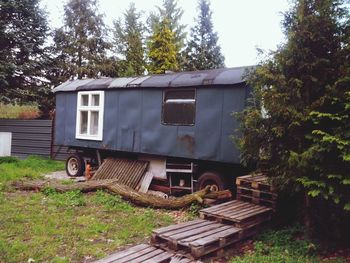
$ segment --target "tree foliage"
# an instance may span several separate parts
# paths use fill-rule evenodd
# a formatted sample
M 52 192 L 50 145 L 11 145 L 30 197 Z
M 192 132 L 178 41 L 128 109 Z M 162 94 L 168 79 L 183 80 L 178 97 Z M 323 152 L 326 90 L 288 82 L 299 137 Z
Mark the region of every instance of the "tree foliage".
M 165 18 L 159 25 L 155 30 L 153 34 L 150 38 L 148 44 L 148 55 L 150 62 L 148 66 L 148 72 L 155 74 L 161 74 L 168 70 L 171 71 L 176 71 L 179 67 L 177 59 L 177 54 L 178 50 L 174 42 L 174 32 L 171 31 L 170 26 L 169 20 Z
M 64 26 L 54 31 L 54 39 L 56 55 L 57 70 L 56 75 L 63 80 L 72 77 L 76 77 L 81 78 L 85 76 L 90 77 L 96 77 L 104 72 L 109 72 L 109 67 L 113 67 L 113 60 L 107 58 L 106 51 L 110 46 L 106 39 L 108 33 L 103 20 L 103 15 L 98 12 L 97 0 L 69 0 L 64 8 Z
M 254 88 L 254 95 L 250 102 L 250 106 L 239 116 L 242 125 L 241 130 L 243 135 L 239 141 L 243 161 L 247 163 L 264 161 L 269 165 L 271 174 L 275 176 L 275 181 L 282 187 L 293 185 L 297 187 L 302 186 L 311 197 L 319 196 L 342 205 L 345 209 L 350 210 L 350 156 L 349 89 L 350 91 L 349 66 L 349 17 L 343 1 L 339 0 L 300 0 L 295 2 L 290 11 L 286 13 L 283 24 L 287 42 L 283 45 L 267 60 L 262 63 L 251 76 L 250 83 Z
M 169 23 L 169 28 L 174 34 L 174 43 L 176 46 L 177 50 L 181 50 L 185 44 L 186 34 L 185 30 L 186 26 L 180 23 L 182 17 L 184 12 L 182 8 L 177 6 L 177 0 L 163 0 L 163 3 L 161 7 L 157 6 L 158 12 L 156 13 L 154 12 L 150 14 L 149 20 L 150 26 L 152 31 L 155 31 L 161 22 L 165 19 L 167 19 Z
M 47 50 L 44 45 L 48 34 L 48 30 L 46 14 L 40 7 L 39 0 L 25 0 L 21 1 L 9 0 L 0 0 L 0 100 L 6 103 L 13 102 L 11 103 L 30 101 L 37 101 L 38 97 L 36 93 L 39 88 L 45 89 L 44 69 L 47 62 L 48 55 Z
M 212 12 L 210 9 L 210 4 L 208 0 L 199 0 L 198 11 L 199 9 L 199 16 L 196 21 L 196 25 L 191 29 L 190 39 L 188 43 L 185 51 L 186 57 L 184 67 L 187 70 L 192 70 L 213 69 L 217 68 L 224 67 L 224 56 L 222 55 L 220 46 L 218 44 L 218 36 L 216 32 L 214 32 L 212 20 Z
M 140 20 L 141 14 L 136 11 L 135 5 L 133 2 L 129 7 L 124 14 L 124 22 L 121 19 L 114 21 L 114 43 L 117 54 L 122 56 L 121 61 L 118 62 L 121 64 L 120 73 L 121 75 L 125 76 L 142 75 L 145 70 L 145 57 L 144 38 L 143 34 L 145 30 L 145 28 Z

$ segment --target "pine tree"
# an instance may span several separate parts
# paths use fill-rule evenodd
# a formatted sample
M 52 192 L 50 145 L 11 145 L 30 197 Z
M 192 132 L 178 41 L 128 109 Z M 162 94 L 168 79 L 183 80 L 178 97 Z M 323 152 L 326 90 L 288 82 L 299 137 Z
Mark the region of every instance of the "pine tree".
M 178 51 L 176 46 L 174 43 L 174 34 L 171 30 L 169 25 L 169 21 L 166 19 L 164 19 L 155 30 L 154 34 L 150 38 L 148 45 L 148 57 L 150 61 L 148 66 L 148 70 L 150 73 L 157 74 L 165 73 L 168 69 L 170 71 L 174 71 L 178 70 L 177 51 Z
M 120 74 L 123 76 L 129 76 L 140 75 L 144 74 L 145 68 L 145 58 L 144 60 L 145 52 L 143 35 L 145 28 L 140 20 L 141 14 L 136 11 L 135 5 L 133 2 L 129 7 L 124 14 L 124 21 L 118 20 L 114 22 L 114 38 L 115 48 L 117 53 L 122 56 L 120 63 L 121 65 Z
M 104 63 L 111 61 L 106 58 L 106 50 L 111 46 L 106 40 L 107 34 L 107 30 L 103 20 L 103 15 L 98 13 L 97 0 L 69 0 L 64 8 L 65 12 L 64 17 L 64 26 L 56 30 L 54 34 L 55 49 L 57 54 L 56 61 L 58 62 L 59 74 L 63 80 L 75 76 L 79 78 L 86 77 L 95 77 L 99 75 L 110 66 Z
M 184 59 L 183 55 L 181 51 L 182 51 L 185 45 L 185 40 L 187 35 L 186 31 L 186 25 L 181 24 L 181 19 L 183 15 L 184 11 L 182 8 L 177 6 L 178 5 L 177 0 L 163 0 L 162 7 L 157 6 L 158 12 L 151 13 L 148 21 L 150 26 L 151 32 L 154 32 L 162 21 L 166 18 L 169 22 L 169 28 L 174 34 L 174 43 L 178 52 L 177 55 L 177 59 L 181 65 Z
M 283 26 L 288 41 L 266 61 L 262 62 L 251 77 L 250 84 L 255 87 L 251 105 L 240 116 L 243 135 L 239 141 L 242 152 L 243 161 L 247 163 L 261 161 L 266 162 L 275 181 L 286 190 L 296 188 L 286 188 L 291 185 L 298 187 L 302 186 L 310 197 L 321 197 L 332 202 L 339 204 L 350 211 L 350 199 L 349 195 L 350 187 L 350 157 L 349 92 L 349 62 L 350 54 L 349 50 L 350 28 L 348 14 L 349 10 L 345 9 L 344 1 L 330 0 L 321 1 L 313 0 L 298 0 L 285 17 Z M 264 108 L 265 116 L 260 112 Z
M 20 102 L 37 101 L 37 90 L 44 87 L 45 83 L 43 70 L 47 62 L 48 54 L 45 45 L 45 41 L 48 35 L 48 30 L 46 14 L 40 7 L 39 0 L 24 0 L 20 1 L 8 0 L 0 0 L 0 101 L 7 103 L 11 102 L 13 103 Z
M 184 67 L 187 70 L 195 70 L 212 69 L 224 67 L 224 56 L 222 55 L 220 46 L 218 44 L 218 37 L 217 33 L 213 31 L 212 15 L 212 11 L 210 9 L 210 4 L 208 0 L 199 0 L 198 10 L 200 14 L 196 21 L 196 25 L 191 29 L 190 39 L 188 43 L 185 51 L 186 57 Z

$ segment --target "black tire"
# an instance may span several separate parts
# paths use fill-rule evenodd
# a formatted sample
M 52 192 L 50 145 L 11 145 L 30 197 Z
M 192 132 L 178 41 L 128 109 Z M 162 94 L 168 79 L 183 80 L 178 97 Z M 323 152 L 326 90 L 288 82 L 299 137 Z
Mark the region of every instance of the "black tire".
M 214 172 L 204 172 L 198 179 L 197 186 L 197 190 L 199 190 L 204 189 L 207 185 L 211 185 L 215 188 L 211 190 L 221 191 L 226 189 L 226 186 L 222 177 L 218 173 Z
M 72 154 L 67 158 L 66 163 L 66 172 L 68 176 L 73 177 L 83 176 L 85 169 L 85 165 L 84 160 L 81 155 L 80 155 L 76 153 L 74 154 Z

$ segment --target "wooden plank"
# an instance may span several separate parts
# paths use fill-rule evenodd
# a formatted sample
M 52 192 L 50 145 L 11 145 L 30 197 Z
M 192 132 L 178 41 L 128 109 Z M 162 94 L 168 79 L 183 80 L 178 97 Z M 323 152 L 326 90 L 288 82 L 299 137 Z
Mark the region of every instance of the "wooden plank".
M 215 210 L 219 208 L 231 205 L 236 203 L 240 201 L 234 200 L 232 201 L 226 202 L 221 204 L 210 207 L 209 208 L 201 209 L 200 212 L 207 212 Z
M 152 252 L 139 256 L 141 257 L 136 258 L 131 262 L 136 263 L 145 262 L 143 261 L 148 260 L 150 259 L 154 260 L 154 256 L 155 257 L 163 253 L 164 253 L 164 251 L 160 249 L 158 249 L 151 251 Z
M 152 174 L 154 173 L 147 171 L 149 172 L 146 172 L 144 176 L 141 180 L 140 185 L 140 187 L 138 191 L 143 193 L 147 193 L 147 192 L 152 181 L 154 175 Z
M 119 259 L 112 262 L 119 263 L 123 263 L 132 262 L 137 259 L 137 258 L 153 251 L 157 249 L 158 248 L 152 247 L 154 246 L 150 246 L 146 248 L 142 250 L 141 250 Z
M 168 263 L 168 259 L 169 261 L 173 255 L 174 254 L 166 251 L 165 251 L 164 252 L 150 259 L 143 261 L 145 263 L 160 263 L 165 261 L 166 259 Z
M 235 234 L 236 234 L 237 239 L 239 237 L 239 233 L 241 230 L 242 229 L 232 227 L 232 228 L 222 231 L 218 232 L 214 234 L 198 240 L 191 242 L 190 246 L 203 246 L 221 239 L 229 237 Z
M 219 228 L 204 232 L 197 235 L 194 235 L 190 237 L 181 240 L 178 242 L 182 245 L 186 245 L 187 246 L 189 242 L 208 236 L 217 232 L 219 232 L 233 227 L 228 225 L 224 225 L 220 227 Z
M 168 238 L 177 240 L 181 239 L 194 235 L 196 235 L 203 232 L 208 231 L 212 229 L 215 229 L 221 226 L 222 225 L 218 223 L 214 223 L 210 222 L 210 224 L 207 224 L 201 227 L 196 228 L 189 231 L 186 231 L 179 233 L 171 235 L 167 235 Z
M 262 207 L 262 208 L 250 211 L 249 213 L 244 214 L 236 215 L 237 220 L 242 220 L 253 217 L 257 215 L 262 215 L 260 214 L 268 213 L 272 212 L 272 209 L 270 208 Z
M 168 235 L 167 236 L 176 234 L 184 232 L 197 228 L 201 227 L 206 226 L 212 223 L 213 222 L 207 221 L 205 220 L 204 222 L 200 222 L 196 224 L 191 224 L 187 226 L 178 227 L 178 228 L 168 231 L 163 232 L 160 234 L 161 236 L 166 235 Z
M 220 215 L 236 213 L 243 212 L 251 209 L 256 205 L 254 205 L 250 203 L 245 202 L 245 203 L 238 206 L 232 207 L 228 208 L 230 209 L 222 210 L 214 213 L 212 214 Z
M 260 190 L 244 187 L 238 186 L 237 189 L 237 194 L 250 195 L 254 197 L 261 198 L 269 199 L 273 200 L 277 198 L 277 193 L 273 192 L 266 191 Z
M 96 263 L 107 263 L 112 262 L 121 258 L 127 256 L 136 252 L 144 249 L 150 246 L 146 244 L 139 244 L 141 245 L 137 245 L 122 251 L 117 252 L 113 254 L 95 262 Z
M 195 220 L 178 224 L 176 225 L 172 225 L 165 227 L 159 228 L 152 231 L 153 233 L 157 234 L 161 234 L 161 233 L 176 229 L 187 226 L 197 224 L 201 222 L 205 222 L 205 220 L 200 219 L 196 219 L 198 220 Z
M 222 216 L 230 217 L 236 220 L 242 220 L 251 216 L 252 215 L 258 214 L 263 212 L 266 211 L 271 211 L 271 209 L 266 207 L 260 206 L 254 206 L 256 207 L 251 207 L 248 209 L 247 209 L 240 211 L 236 211 L 232 213 L 228 213 Z

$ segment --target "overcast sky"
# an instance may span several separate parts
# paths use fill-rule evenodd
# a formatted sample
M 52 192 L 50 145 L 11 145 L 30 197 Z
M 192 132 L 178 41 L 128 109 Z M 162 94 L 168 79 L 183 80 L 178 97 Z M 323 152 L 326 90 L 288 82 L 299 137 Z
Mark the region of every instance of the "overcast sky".
M 258 48 L 268 51 L 275 50 L 278 45 L 284 41 L 284 37 L 281 28 L 282 13 L 288 9 L 288 0 L 211 0 L 211 8 L 213 12 L 213 22 L 215 31 L 217 31 L 219 36 L 219 43 L 222 49 L 222 52 L 225 57 L 225 63 L 227 67 L 233 67 L 258 64 L 259 59 L 257 49 Z M 155 10 L 155 6 L 161 5 L 162 0 L 99 0 L 100 12 L 105 14 L 105 20 L 107 25 L 111 27 L 114 19 L 121 17 L 131 2 L 134 2 L 138 11 L 144 11 L 144 19 L 146 19 L 150 11 Z M 49 13 L 49 21 L 52 28 L 58 27 L 62 25 L 63 17 L 63 6 L 66 1 L 54 0 L 42 0 L 42 4 Z M 184 11 L 182 23 L 187 25 L 187 33 L 194 23 L 194 19 L 198 16 L 197 5 L 197 0 L 178 0 L 178 6 L 182 7 Z

